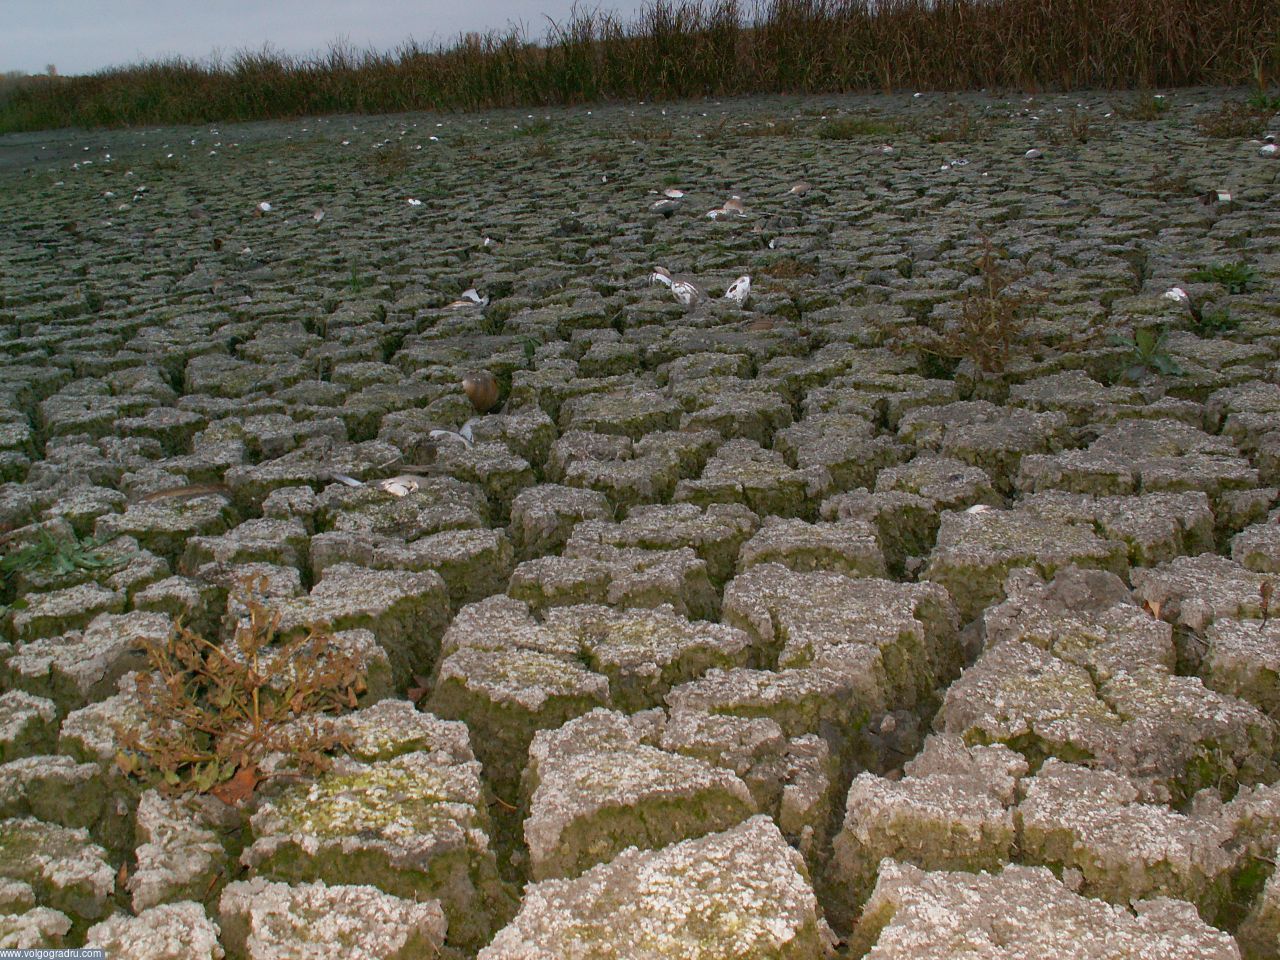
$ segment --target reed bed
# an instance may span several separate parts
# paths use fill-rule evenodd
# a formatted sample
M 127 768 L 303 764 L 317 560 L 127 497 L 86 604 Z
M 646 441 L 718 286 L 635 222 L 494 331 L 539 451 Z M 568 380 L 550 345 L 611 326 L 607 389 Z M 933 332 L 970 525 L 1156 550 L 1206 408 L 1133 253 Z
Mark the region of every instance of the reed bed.
M 283 118 L 327 113 L 373 113 L 567 104 L 620 99 L 669 99 L 750 94 L 993 88 L 1032 90 L 1165 87 L 1252 82 L 1262 89 L 1280 70 L 1280 4 L 1272 0 L 763 0 L 749 9 L 735 0 L 655 0 L 627 23 L 606 12 L 578 12 L 534 43 L 522 29 L 462 37 L 451 45 L 427 48 L 410 41 L 390 53 L 335 46 L 325 54 L 297 58 L 267 49 L 204 62 L 176 58 L 67 78 L 31 78 L 0 93 L 0 131 Z

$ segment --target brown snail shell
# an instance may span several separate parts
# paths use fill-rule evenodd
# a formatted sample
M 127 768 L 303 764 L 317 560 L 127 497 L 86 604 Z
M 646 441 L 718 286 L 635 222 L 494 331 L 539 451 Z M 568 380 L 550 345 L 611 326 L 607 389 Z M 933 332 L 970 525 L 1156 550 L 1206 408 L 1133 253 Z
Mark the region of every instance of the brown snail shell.
M 499 385 L 495 377 L 487 371 L 482 371 L 469 374 L 463 379 L 463 389 L 476 411 L 482 414 L 486 413 L 497 404 L 499 396 Z

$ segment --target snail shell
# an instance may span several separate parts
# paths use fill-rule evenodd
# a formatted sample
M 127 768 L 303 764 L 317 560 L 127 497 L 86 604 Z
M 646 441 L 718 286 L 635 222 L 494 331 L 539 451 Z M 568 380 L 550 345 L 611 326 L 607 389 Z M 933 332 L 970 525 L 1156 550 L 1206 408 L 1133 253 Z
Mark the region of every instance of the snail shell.
M 499 395 L 499 384 L 493 375 L 486 371 L 480 371 L 466 376 L 463 380 L 463 389 L 476 411 L 481 414 L 486 413 L 497 404 Z

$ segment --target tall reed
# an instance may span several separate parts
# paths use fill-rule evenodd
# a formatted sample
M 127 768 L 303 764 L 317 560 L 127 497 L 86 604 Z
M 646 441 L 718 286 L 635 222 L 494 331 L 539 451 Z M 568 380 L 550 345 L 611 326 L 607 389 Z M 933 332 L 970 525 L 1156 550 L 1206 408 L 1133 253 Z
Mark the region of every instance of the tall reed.
M 273 118 L 329 113 L 451 109 L 780 92 L 812 93 L 861 90 L 990 88 L 1045 89 L 1156 87 L 1260 81 L 1280 73 L 1280 4 L 1272 0 L 759 0 L 748 10 L 736 0 L 653 0 L 629 23 L 603 11 L 576 12 L 536 43 L 522 29 L 464 36 L 448 46 L 424 47 L 410 40 L 390 53 L 334 45 L 327 53 L 302 58 L 267 49 L 204 62 L 175 58 L 69 78 L 33 78 L 0 91 L 0 131 Z

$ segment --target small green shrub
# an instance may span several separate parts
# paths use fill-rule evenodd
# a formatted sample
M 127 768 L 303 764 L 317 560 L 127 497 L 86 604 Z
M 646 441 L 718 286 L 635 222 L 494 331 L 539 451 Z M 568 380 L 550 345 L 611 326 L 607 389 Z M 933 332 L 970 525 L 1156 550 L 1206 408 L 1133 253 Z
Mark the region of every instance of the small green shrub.
M 828 120 L 820 124 L 815 131 L 815 136 L 821 140 L 850 140 L 866 137 L 887 137 L 898 133 L 900 128 L 896 122 L 873 117 L 841 117 Z
M 737 136 L 751 138 L 786 137 L 794 137 L 799 133 L 794 121 L 787 119 L 780 119 L 754 123 L 744 127 L 736 128 Z
M 1232 294 L 1242 294 L 1257 286 L 1259 278 L 1256 270 L 1246 262 L 1242 260 L 1234 263 L 1218 264 L 1201 268 L 1191 274 L 1190 278 L 1193 282 L 1216 283 Z
M 974 112 L 959 104 L 950 104 L 940 115 L 916 122 L 916 130 L 929 143 L 940 143 L 967 142 L 981 138 L 985 133 L 990 123 L 987 119 L 976 116 Z
M 104 555 L 97 540 L 62 539 L 53 537 L 46 530 L 41 530 L 35 541 L 6 553 L 0 560 L 0 575 L 6 581 L 21 572 L 40 572 L 55 575 L 62 575 L 81 570 L 92 570 L 112 567 L 120 564 L 120 558 Z
M 1132 120 L 1152 121 L 1162 118 L 1169 110 L 1171 105 L 1169 100 L 1162 96 L 1149 93 L 1142 93 L 1135 96 L 1117 108 L 1117 112 L 1122 118 Z
M 1246 105 L 1255 111 L 1273 114 L 1280 111 L 1280 94 L 1272 96 L 1267 94 L 1263 89 L 1254 92 L 1246 101 Z
M 531 137 L 539 139 L 544 139 L 553 132 L 553 127 L 550 121 L 546 119 L 538 119 L 519 127 L 515 132 L 516 136 L 525 137 Z
M 1115 337 L 1111 340 L 1114 345 L 1126 348 L 1128 352 L 1122 359 L 1120 378 L 1130 382 L 1138 382 L 1150 375 L 1181 376 L 1184 371 L 1166 349 L 1167 333 L 1146 329 L 1137 329 L 1130 338 Z
M 360 273 L 356 262 L 352 261 L 349 266 L 349 275 L 347 281 L 347 287 L 351 292 L 356 293 L 362 292 L 370 285 L 370 281 Z
M 1211 338 L 1235 329 L 1239 324 L 1238 318 L 1234 317 L 1227 308 L 1211 308 L 1209 309 L 1192 309 L 1191 314 L 1191 328 L 1200 338 Z

